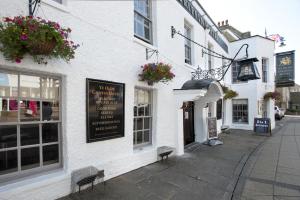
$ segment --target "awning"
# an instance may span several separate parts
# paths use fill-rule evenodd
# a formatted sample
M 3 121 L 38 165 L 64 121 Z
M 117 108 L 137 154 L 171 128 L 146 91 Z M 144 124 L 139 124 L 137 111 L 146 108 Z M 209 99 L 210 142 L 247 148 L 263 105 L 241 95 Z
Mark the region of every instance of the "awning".
M 221 86 L 220 83 L 214 80 L 210 79 L 203 79 L 201 80 L 189 80 L 185 82 L 181 88 L 182 89 L 174 89 L 174 95 L 176 95 L 177 100 L 178 104 L 179 102 L 190 101 L 194 101 L 200 99 L 202 96 L 207 103 L 216 101 L 223 97 L 223 91 Z

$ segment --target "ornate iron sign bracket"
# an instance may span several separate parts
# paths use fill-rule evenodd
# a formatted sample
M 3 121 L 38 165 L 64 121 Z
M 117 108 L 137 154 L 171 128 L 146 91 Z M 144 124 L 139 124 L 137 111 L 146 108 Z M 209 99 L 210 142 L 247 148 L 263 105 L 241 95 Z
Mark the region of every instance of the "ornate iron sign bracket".
M 40 0 L 29 0 L 29 16 L 33 16 L 36 9 L 37 4 L 38 4 L 42 1 Z

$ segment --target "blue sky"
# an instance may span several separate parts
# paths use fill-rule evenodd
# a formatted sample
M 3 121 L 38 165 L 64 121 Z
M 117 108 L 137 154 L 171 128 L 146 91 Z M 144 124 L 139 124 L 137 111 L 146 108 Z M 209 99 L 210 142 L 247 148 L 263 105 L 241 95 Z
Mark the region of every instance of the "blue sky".
M 298 66 L 300 62 L 300 0 L 198 0 L 215 22 L 228 20 L 230 25 L 243 32 L 247 31 L 251 31 L 252 35 L 265 35 L 265 28 L 266 28 L 268 35 L 275 34 L 279 34 L 286 39 L 286 47 L 276 47 L 276 52 L 280 52 L 292 50 L 296 50 L 296 61 L 295 70 L 296 68 L 295 77 L 296 83 L 300 84 L 300 67 Z

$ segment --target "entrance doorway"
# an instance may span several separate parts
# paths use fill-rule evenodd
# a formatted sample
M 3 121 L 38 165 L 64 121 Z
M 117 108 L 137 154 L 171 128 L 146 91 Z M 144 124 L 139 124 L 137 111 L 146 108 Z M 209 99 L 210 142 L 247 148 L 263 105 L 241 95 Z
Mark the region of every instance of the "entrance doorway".
M 188 102 L 184 102 L 183 105 L 183 120 L 184 138 L 184 145 L 187 145 L 191 143 L 195 142 L 194 122 L 194 102 L 190 101 Z

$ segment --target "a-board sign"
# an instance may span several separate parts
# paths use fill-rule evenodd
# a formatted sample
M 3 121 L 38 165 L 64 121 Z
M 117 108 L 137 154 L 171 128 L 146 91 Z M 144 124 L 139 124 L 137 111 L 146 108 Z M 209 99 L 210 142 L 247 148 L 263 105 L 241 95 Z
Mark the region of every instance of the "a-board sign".
M 86 110 L 87 142 L 93 142 L 102 140 L 106 140 L 114 138 L 123 137 L 124 135 L 124 120 L 125 84 L 121 83 L 112 82 L 92 79 L 86 79 Z
M 259 133 L 264 133 L 271 134 L 271 127 L 270 118 L 254 118 L 254 132 Z
M 211 117 L 207 119 L 208 136 L 208 140 L 209 139 L 217 138 L 217 118 L 215 117 Z

